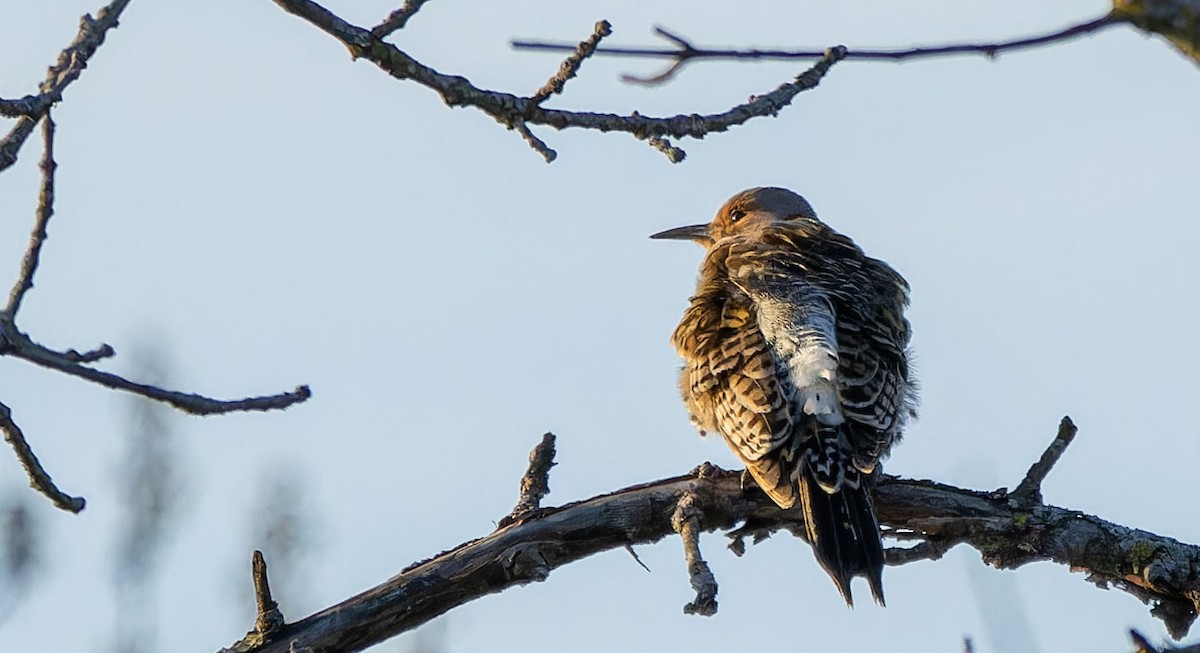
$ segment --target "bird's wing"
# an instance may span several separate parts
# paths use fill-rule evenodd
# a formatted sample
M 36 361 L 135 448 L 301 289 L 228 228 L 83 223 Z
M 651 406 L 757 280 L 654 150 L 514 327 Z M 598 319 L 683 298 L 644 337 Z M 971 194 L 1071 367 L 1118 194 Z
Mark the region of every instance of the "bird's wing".
M 797 487 L 791 475 L 791 468 L 781 456 L 768 454 L 780 448 L 792 432 L 793 389 L 785 377 L 780 376 L 774 352 L 758 327 L 756 312 L 747 297 L 723 288 L 700 293 L 694 297 L 673 339 L 685 363 L 681 379 L 681 390 L 694 421 L 700 429 L 721 433 L 735 453 L 742 459 L 760 487 L 780 506 L 789 507 L 798 500 Z
M 847 419 L 847 433 L 853 452 L 853 463 L 860 470 L 869 474 L 899 436 L 905 422 L 915 412 L 916 394 L 909 367 L 906 348 L 909 338 L 908 324 L 900 315 L 898 308 L 894 310 L 883 305 L 876 305 L 875 309 L 842 321 L 838 324 L 840 389 L 842 409 Z

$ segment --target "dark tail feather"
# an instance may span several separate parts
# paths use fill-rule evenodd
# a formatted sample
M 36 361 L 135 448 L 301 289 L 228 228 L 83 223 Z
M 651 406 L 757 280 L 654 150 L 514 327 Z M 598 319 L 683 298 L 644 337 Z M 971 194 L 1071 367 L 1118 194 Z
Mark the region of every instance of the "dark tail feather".
M 806 469 L 800 475 L 800 494 L 808 537 L 818 561 L 833 580 L 848 605 L 853 606 L 850 583 L 854 576 L 866 577 L 876 601 L 881 605 L 885 604 L 882 587 L 883 552 L 878 522 L 869 492 L 868 479 L 861 477 L 852 485 L 848 477 L 840 491 L 829 493 L 822 489 Z

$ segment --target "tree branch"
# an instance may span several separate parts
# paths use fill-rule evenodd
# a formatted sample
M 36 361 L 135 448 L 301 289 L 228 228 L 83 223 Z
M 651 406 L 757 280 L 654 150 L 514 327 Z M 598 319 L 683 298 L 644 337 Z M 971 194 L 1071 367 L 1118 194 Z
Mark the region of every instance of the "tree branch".
M 845 49 L 839 46 L 825 51 L 812 67 L 769 93 L 755 97 L 720 114 L 659 117 L 582 112 L 543 108 L 541 104 L 548 96 L 545 88 L 531 96 L 522 96 L 475 87 L 464 77 L 444 74 L 423 64 L 404 51 L 376 36 L 375 31 L 352 25 L 311 0 L 274 0 L 281 8 L 311 23 L 344 44 L 354 58 L 365 58 L 395 78 L 413 81 L 438 93 L 449 107 L 471 106 L 491 116 L 507 128 L 517 130 L 533 148 L 549 161 L 554 159 L 554 152 L 528 129 L 532 125 L 548 126 L 560 130 L 573 127 L 608 132 L 614 131 L 628 133 L 665 153 L 672 162 L 683 161 L 685 153 L 672 145 L 665 138 L 700 138 L 712 133 L 722 132 L 757 117 L 777 115 L 797 94 L 816 87 L 832 65 L 844 57 Z M 595 46 L 608 31 L 606 22 L 600 21 L 591 39 L 567 48 L 573 54 L 561 65 L 560 72 L 548 85 L 552 92 L 560 86 L 554 80 L 570 78 L 562 72 L 576 70 L 583 59 L 598 51 Z
M 1010 52 L 1063 42 L 1098 32 L 1108 27 L 1122 23 L 1127 17 L 1114 13 L 1039 35 L 989 43 L 965 43 L 895 49 L 847 48 L 846 60 L 902 62 L 917 59 L 962 55 L 980 55 L 993 58 L 1004 52 Z M 814 59 L 823 56 L 823 51 L 815 50 L 708 48 L 697 47 L 688 40 L 661 27 L 655 27 L 653 33 L 674 45 L 667 48 L 637 47 L 618 47 L 598 48 L 595 54 L 608 56 L 671 59 L 671 63 L 663 72 L 649 77 L 623 76 L 625 81 L 650 85 L 658 84 L 671 80 L 687 63 L 703 60 L 781 60 Z M 575 47 L 565 43 L 529 40 L 513 40 L 510 45 L 517 50 L 568 51 Z
M 731 547 L 737 552 L 742 536 L 752 532 L 759 539 L 777 529 L 803 533 L 803 519 L 798 509 L 782 511 L 756 488 L 744 488 L 740 474 L 705 465 L 693 473 L 635 486 L 557 508 L 544 508 L 478 539 L 416 564 L 378 586 L 278 630 L 271 639 L 247 651 L 356 651 L 418 626 L 468 601 L 512 587 L 545 579 L 551 570 L 601 551 L 654 542 L 679 531 L 686 537 L 687 523 L 697 531 L 733 530 Z M 1181 637 L 1190 628 L 1200 602 L 1200 547 L 1155 534 L 1115 524 L 1085 513 L 1040 503 L 1018 510 L 1004 491 L 981 492 L 928 481 L 882 477 L 876 489 L 876 502 L 882 522 L 904 537 L 917 537 L 928 544 L 889 552 L 889 565 L 936 557 L 959 542 L 980 551 L 984 562 L 998 568 L 1015 568 L 1032 561 L 1049 560 L 1085 574 L 1097 586 L 1121 588 L 1142 601 L 1157 604 L 1151 613 L 1163 620 L 1174 637 Z
M 531 452 L 529 458 L 529 466 L 521 482 L 518 502 L 511 513 L 499 521 L 498 527 L 503 527 L 515 523 L 537 511 L 540 507 L 541 500 L 550 493 L 549 482 L 549 472 L 554 463 L 556 435 L 546 432 L 539 443 Z
M 1043 502 L 1041 484 L 1058 461 L 1074 438 L 1077 432 L 1077 428 L 1069 417 L 1064 417 L 1061 421 L 1055 438 L 1037 462 L 1032 465 L 1024 478 L 1013 492 L 1009 495 L 1014 503 L 1014 507 L 1032 507 Z
M 39 166 L 42 180 L 35 221 L 19 272 L 10 292 L 7 303 L 0 311 L 0 356 L 10 356 L 109 387 L 167 403 L 188 413 L 203 415 L 240 411 L 281 409 L 310 398 L 311 392 L 307 386 L 299 386 L 290 392 L 227 401 L 164 389 L 91 368 L 89 364 L 115 355 L 113 348 L 106 344 L 82 353 L 74 349 L 58 352 L 38 344 L 19 329 L 17 320 L 24 298 L 33 287 L 54 206 L 56 164 L 54 157 L 55 124 L 50 114 L 50 106 L 60 99 L 65 88 L 78 78 L 90 58 L 101 45 L 108 30 L 113 28 L 129 0 L 115 0 L 98 12 L 98 19 L 85 14 L 76 38 L 61 54 L 40 86 L 41 94 L 14 101 L 0 99 L 0 115 L 22 116 L 0 145 L 0 172 L 14 163 L 18 152 L 38 120 L 43 124 L 44 153 Z M 0 428 L 29 477 L 31 486 L 49 498 L 56 507 L 73 512 L 82 511 L 85 500 L 60 492 L 38 460 L 22 431 L 12 418 L 10 407 L 0 403 Z
M 0 428 L 3 432 L 5 441 L 12 447 L 30 482 L 30 486 L 48 498 L 56 507 L 76 514 L 85 508 L 86 502 L 84 498 L 68 495 L 59 489 L 46 471 L 29 445 L 22 431 L 13 419 L 11 409 L 0 401 Z
M 406 0 L 405 4 L 400 8 L 394 11 L 382 22 L 371 30 L 371 34 L 376 38 L 381 39 L 386 37 L 396 31 L 403 29 L 407 24 L 408 20 L 420 10 L 420 8 L 429 0 Z
M 96 19 L 86 13 L 80 20 L 80 28 L 74 40 L 61 52 L 57 61 L 49 68 L 47 76 L 39 87 L 40 93 L 35 96 L 26 96 L 18 100 L 0 100 L 0 115 L 11 117 L 21 116 L 17 123 L 5 138 L 0 141 L 0 172 L 16 162 L 19 151 L 35 125 L 49 110 L 51 105 L 61 100 L 63 92 L 80 75 L 90 59 L 102 44 L 108 31 L 118 25 L 118 19 L 130 0 L 114 0 L 98 11 Z
M 307 385 L 298 386 L 291 391 L 268 395 L 228 400 L 217 399 L 197 394 L 169 390 L 129 380 L 119 375 L 95 369 L 77 361 L 82 356 L 73 352 L 60 353 L 36 343 L 13 325 L 11 321 L 0 319 L 0 354 L 22 359 L 40 366 L 87 380 L 112 389 L 125 391 L 168 404 L 187 413 L 195 415 L 210 415 L 234 412 L 280 410 L 304 401 L 311 397 L 311 391 Z M 95 352 L 87 352 L 82 357 L 89 358 L 99 353 L 107 354 L 111 349 Z

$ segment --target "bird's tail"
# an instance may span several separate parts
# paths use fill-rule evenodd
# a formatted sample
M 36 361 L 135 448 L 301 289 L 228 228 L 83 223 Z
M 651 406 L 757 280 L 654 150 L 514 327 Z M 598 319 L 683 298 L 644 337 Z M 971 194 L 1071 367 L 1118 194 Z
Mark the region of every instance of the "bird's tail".
M 871 495 L 870 478 L 850 466 L 840 487 L 831 492 L 819 483 L 812 469 L 806 464 L 802 464 L 798 475 L 800 495 L 808 538 L 818 561 L 834 581 L 848 605 L 853 606 L 850 582 L 855 575 L 865 577 L 877 602 L 883 606 L 882 573 L 884 558 L 879 526 Z

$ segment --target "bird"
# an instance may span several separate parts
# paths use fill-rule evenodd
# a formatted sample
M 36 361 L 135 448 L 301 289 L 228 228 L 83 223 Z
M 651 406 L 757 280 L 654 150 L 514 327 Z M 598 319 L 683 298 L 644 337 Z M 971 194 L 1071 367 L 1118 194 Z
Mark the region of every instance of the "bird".
M 828 573 L 848 606 L 853 606 L 851 578 L 864 576 L 877 603 L 884 605 L 882 574 L 884 556 L 879 524 L 873 501 L 873 485 L 880 463 L 899 439 L 908 420 L 916 416 L 917 388 L 910 359 L 910 326 L 904 314 L 909 302 L 909 283 L 887 263 L 868 256 L 850 239 L 820 221 L 807 199 L 785 188 L 761 187 L 738 192 L 722 206 L 710 223 L 681 227 L 654 234 L 651 239 L 691 240 L 706 248 L 695 292 L 670 340 L 683 360 L 678 386 L 692 422 L 702 434 L 718 432 L 746 466 L 751 479 L 781 508 L 801 507 L 807 538 L 821 567 Z

